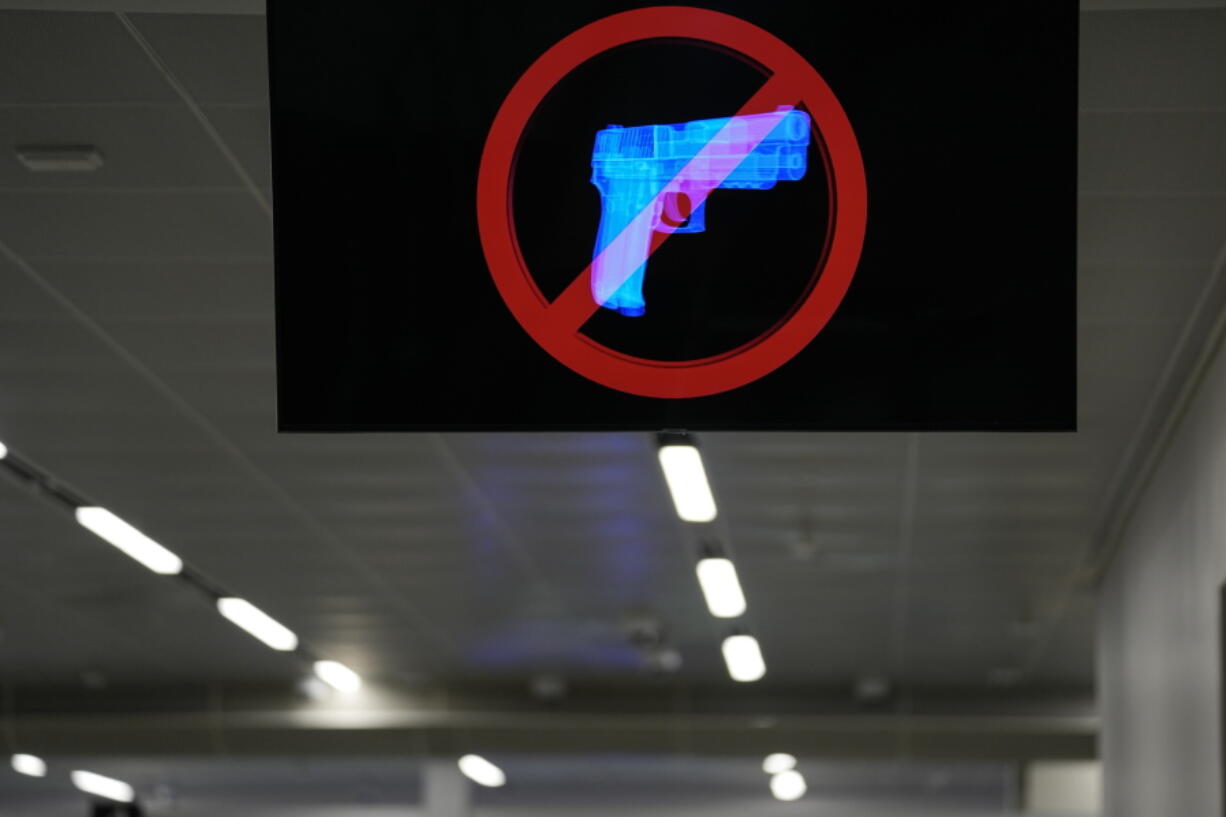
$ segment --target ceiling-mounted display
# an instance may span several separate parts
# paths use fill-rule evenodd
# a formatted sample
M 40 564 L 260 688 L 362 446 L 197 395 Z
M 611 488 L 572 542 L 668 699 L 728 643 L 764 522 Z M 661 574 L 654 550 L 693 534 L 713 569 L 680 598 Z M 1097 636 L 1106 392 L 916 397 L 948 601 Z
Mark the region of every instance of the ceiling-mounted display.
M 879 11 L 855 2 L 704 3 L 702 7 L 637 7 L 631 4 L 354 3 L 341 16 L 327 3 L 270 3 L 280 426 L 287 431 L 519 429 L 1070 429 L 1075 417 L 1076 4 L 968 3 Z

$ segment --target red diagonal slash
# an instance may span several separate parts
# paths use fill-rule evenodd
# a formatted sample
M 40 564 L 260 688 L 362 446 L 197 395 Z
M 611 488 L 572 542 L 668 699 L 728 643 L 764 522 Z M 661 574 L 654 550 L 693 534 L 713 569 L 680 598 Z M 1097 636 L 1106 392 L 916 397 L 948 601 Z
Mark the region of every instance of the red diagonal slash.
M 773 112 L 781 106 L 792 106 L 800 95 L 785 77 L 776 74 L 771 76 L 720 130 L 690 160 L 601 252 L 596 258 L 601 258 L 634 231 L 647 229 L 655 211 L 656 202 L 674 187 L 677 180 L 690 178 L 726 138 L 726 132 L 734 126 L 735 118 L 754 113 Z M 592 265 L 590 263 L 546 310 L 546 320 L 558 331 L 577 331 L 599 308 L 592 295 L 591 284 Z M 692 212 L 701 207 L 710 190 L 717 186 L 736 169 L 730 166 L 725 176 L 713 178 L 711 187 L 702 186 L 690 194 Z M 657 225 L 648 252 L 648 258 L 673 232 L 675 227 L 666 223 Z M 751 154 L 772 129 L 766 128 L 759 133 L 752 133 L 745 143 L 745 156 Z M 614 292 L 634 270 L 620 270 L 622 278 L 609 287 Z

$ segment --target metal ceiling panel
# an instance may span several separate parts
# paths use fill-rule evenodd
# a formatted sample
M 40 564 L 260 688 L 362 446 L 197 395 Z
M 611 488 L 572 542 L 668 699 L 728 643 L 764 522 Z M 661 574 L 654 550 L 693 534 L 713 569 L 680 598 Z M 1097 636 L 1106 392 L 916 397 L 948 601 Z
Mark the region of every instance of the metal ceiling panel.
M 4 11 L 0 34 L 0 75 L 6 79 L 0 86 L 0 104 L 65 104 L 164 103 L 178 101 L 158 69 L 133 47 L 130 36 L 113 14 L 61 14 L 42 12 Z
M 266 30 L 265 17 L 215 14 L 133 14 L 130 18 L 173 73 L 186 87 L 196 102 L 202 105 L 267 105 L 268 97 Z
M 263 188 L 270 188 L 272 183 L 269 125 L 270 116 L 268 108 L 263 106 L 204 106 L 203 112 L 208 121 L 216 128 L 226 144 L 230 147 L 256 184 Z M 361 160 L 355 148 L 355 162 Z M 371 151 L 378 150 L 376 146 L 369 146 Z M 370 161 L 377 161 L 372 153 Z
M 1168 11 L 1134 11 L 1083 14 L 1081 32 L 1080 106 L 1084 110 L 1144 110 L 1167 111 L 1191 108 L 1226 108 L 1226 86 L 1219 80 L 1226 72 L 1226 54 L 1220 45 L 1226 38 L 1226 17 L 1219 11 L 1172 10 Z
M 1213 264 L 1221 248 L 1219 226 L 1226 221 L 1226 197 L 1183 196 L 1179 197 L 1118 197 L 1082 196 L 1079 202 L 1079 228 L 1078 255 L 1079 263 L 1133 265 L 1144 262 L 1152 269 L 1166 270 L 1171 265 L 1199 265 L 1203 272 Z
M 1080 115 L 1079 185 L 1081 190 L 1102 194 L 1135 195 L 1214 194 L 1226 191 L 1226 153 L 1220 148 L 1226 141 L 1226 109 L 1197 109 L 1193 110 L 1084 112 Z
M 250 196 L 243 193 L 179 193 L 143 191 L 128 193 L 78 193 L 52 192 L 32 194 L 0 193 L 0 221 L 6 225 L 4 241 L 14 251 L 35 263 L 45 257 L 127 258 L 221 256 L 269 256 L 271 245 L 267 219 Z

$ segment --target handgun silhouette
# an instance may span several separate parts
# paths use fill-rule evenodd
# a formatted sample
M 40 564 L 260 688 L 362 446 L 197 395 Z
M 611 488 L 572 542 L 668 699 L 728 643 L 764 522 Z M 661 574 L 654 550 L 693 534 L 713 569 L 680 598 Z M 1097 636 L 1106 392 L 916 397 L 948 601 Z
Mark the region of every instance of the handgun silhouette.
M 769 190 L 779 181 L 801 180 L 806 171 L 811 117 L 788 106 L 769 113 L 627 128 L 613 124 L 597 133 L 592 158 L 592 181 L 602 195 L 602 209 L 591 269 L 592 294 L 596 304 L 628 316 L 643 315 L 646 308 L 642 289 L 652 232 L 700 233 L 705 230 L 706 198 L 714 188 Z

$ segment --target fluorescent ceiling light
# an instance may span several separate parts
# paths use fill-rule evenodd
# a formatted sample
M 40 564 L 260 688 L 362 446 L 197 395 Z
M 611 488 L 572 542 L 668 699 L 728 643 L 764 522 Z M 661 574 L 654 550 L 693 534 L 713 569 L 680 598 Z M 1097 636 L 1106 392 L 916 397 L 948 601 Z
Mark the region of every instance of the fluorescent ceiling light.
M 698 449 L 691 445 L 668 444 L 659 448 L 659 459 L 677 512 L 681 519 L 688 522 L 709 522 L 716 518 L 717 512 Z
M 731 679 L 740 682 L 749 682 L 756 681 L 763 677 L 766 671 L 764 660 L 757 640 L 752 635 L 731 635 L 722 643 L 722 651 Z
M 713 616 L 721 618 L 730 618 L 742 615 L 746 610 L 746 602 L 734 564 L 727 558 L 702 558 L 697 565 L 696 572 L 708 609 Z
M 762 768 L 765 773 L 773 775 L 794 769 L 797 763 L 796 759 L 793 755 L 785 753 L 773 753 L 765 758 L 763 762 Z
M 167 575 L 177 575 L 183 570 L 183 562 L 178 556 L 104 508 L 87 506 L 76 508 L 75 515 L 78 523 L 156 573 Z
M 35 777 L 45 777 L 47 768 L 45 761 L 39 757 L 27 754 L 14 754 L 11 759 L 12 768 L 17 772 L 24 775 Z
M 773 796 L 777 799 L 783 801 L 795 801 L 802 797 L 807 791 L 807 786 L 803 777 L 798 771 L 788 770 L 773 775 L 770 781 L 770 788 Z
M 481 756 L 470 754 L 462 757 L 458 760 L 458 766 L 464 775 L 477 784 L 488 787 L 502 787 L 506 781 L 506 776 L 501 769 Z
M 74 786 L 80 791 L 100 797 L 120 802 L 129 803 L 134 802 L 135 796 L 133 788 L 125 782 L 90 772 L 77 770 L 71 773 L 71 778 Z
M 297 636 L 290 630 L 244 599 L 231 597 L 218 598 L 217 606 L 220 613 L 226 618 L 274 650 L 289 651 L 296 649 L 298 642 Z
M 362 679 L 358 674 L 340 662 L 328 660 L 315 661 L 314 672 L 318 678 L 336 690 L 344 692 L 351 692 L 359 690 L 362 685 Z

